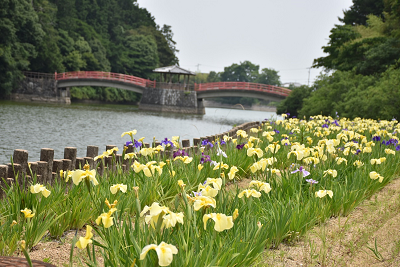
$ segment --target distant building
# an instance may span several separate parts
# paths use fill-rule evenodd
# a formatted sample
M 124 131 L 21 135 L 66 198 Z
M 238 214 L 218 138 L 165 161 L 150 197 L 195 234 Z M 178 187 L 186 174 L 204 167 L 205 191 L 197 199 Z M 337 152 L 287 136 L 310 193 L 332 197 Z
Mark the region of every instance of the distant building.
M 303 85 L 297 82 L 290 82 L 292 83 L 287 82 L 289 83 L 284 83 L 280 86 L 283 87 L 289 88 L 290 86 L 295 87 L 299 87 Z

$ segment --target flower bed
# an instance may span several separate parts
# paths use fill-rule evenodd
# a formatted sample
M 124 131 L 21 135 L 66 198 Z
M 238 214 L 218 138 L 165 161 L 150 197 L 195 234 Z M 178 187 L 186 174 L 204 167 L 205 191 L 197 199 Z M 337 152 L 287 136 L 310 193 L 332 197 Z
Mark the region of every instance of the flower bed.
M 75 237 L 73 249 L 86 249 L 88 254 L 87 265 L 97 265 L 96 258 L 103 257 L 105 266 L 206 266 L 250 266 L 267 247 L 276 247 L 282 242 L 288 242 L 304 235 L 308 229 L 334 216 L 349 214 L 358 204 L 391 181 L 398 172 L 398 132 L 400 127 L 397 121 L 352 120 L 317 116 L 308 120 L 290 119 L 263 122 L 258 128 L 252 128 L 247 131 L 238 130 L 234 136 L 224 136 L 219 141 L 203 140 L 196 151 L 179 150 L 174 152 L 172 158 L 164 151 L 179 148 L 179 137 L 164 140 L 160 146 L 147 148 L 139 145 L 143 140 L 135 140 L 136 131 L 125 132 L 122 137 L 129 136 L 136 151 L 129 153 L 122 152 L 122 157 L 130 162 L 128 170 L 115 160 L 114 149 L 99 155 L 103 167 L 106 156 L 113 158 L 113 164 L 100 175 L 87 166 L 83 169 L 62 173 L 63 180 L 47 186 L 37 184 L 35 178 L 29 190 L 25 190 L 17 184 L 7 186 L 0 210 L 0 255 L 11 255 L 18 250 L 21 239 L 27 252 L 47 234 L 53 238 L 59 238 L 66 231 L 72 229 L 86 229 L 86 235 Z M 244 188 L 237 186 L 243 178 L 251 178 Z

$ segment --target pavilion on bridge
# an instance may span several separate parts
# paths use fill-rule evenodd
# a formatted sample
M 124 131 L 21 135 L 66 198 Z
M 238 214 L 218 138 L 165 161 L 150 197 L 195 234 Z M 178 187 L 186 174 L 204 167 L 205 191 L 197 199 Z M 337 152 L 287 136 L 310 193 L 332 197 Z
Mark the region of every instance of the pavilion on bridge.
M 165 89 L 174 89 L 179 90 L 192 91 L 194 90 L 194 86 L 189 86 L 189 77 L 194 75 L 195 77 L 196 73 L 184 69 L 176 65 L 172 65 L 174 66 L 169 66 L 157 68 L 153 70 L 153 72 L 158 73 L 160 73 L 160 81 L 156 83 L 156 88 Z M 177 83 L 173 83 L 173 78 L 174 78 L 177 77 Z M 181 74 L 183 77 L 183 81 L 180 81 Z

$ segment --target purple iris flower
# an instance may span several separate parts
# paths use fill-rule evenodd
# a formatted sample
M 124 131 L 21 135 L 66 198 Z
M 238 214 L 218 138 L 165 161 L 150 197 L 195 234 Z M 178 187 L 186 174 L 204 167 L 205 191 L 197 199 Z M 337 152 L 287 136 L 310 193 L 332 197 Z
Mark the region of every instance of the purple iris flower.
M 294 132 L 289 132 L 290 135 L 294 134 L 292 133 Z
M 235 147 L 240 150 L 241 149 L 244 147 L 245 143 L 241 144 L 240 144 Z
M 395 149 L 397 150 L 395 151 L 399 151 L 400 149 L 400 145 L 399 145 L 398 146 L 397 145 Z
M 303 176 L 304 177 L 309 176 L 307 175 L 311 175 L 309 174 L 311 173 L 306 170 L 301 166 L 299 168 L 291 172 L 292 174 L 294 173 L 301 172 Z
M 125 145 L 126 146 L 130 146 L 128 145 L 132 144 L 132 141 L 127 141 Z
M 275 133 L 279 134 L 281 132 L 279 130 L 275 129 L 274 128 Z
M 173 158 L 180 156 L 188 156 L 188 155 L 185 150 L 180 150 L 178 149 L 177 151 L 173 153 Z
M 329 125 L 328 124 L 324 124 L 323 123 L 322 128 L 329 128 Z
M 310 183 L 311 185 L 319 183 L 318 182 L 318 181 L 311 179 L 306 179 L 306 182 Z
M 174 147 L 173 143 L 169 140 L 166 138 L 160 142 L 162 143 L 160 144 L 167 145 L 169 144 L 171 147 Z
M 213 147 L 213 144 L 212 143 L 207 140 L 209 139 L 206 139 L 202 141 L 201 144 L 203 146 L 210 145 L 208 146 Z
M 206 154 L 202 153 L 202 158 L 200 160 L 200 164 L 204 164 L 206 162 L 211 162 L 211 159 L 209 155 L 204 155 Z
M 225 145 L 227 143 L 223 140 L 221 140 L 220 144 L 223 145 Z
M 197 192 L 194 191 L 192 192 L 194 197 L 201 196 L 202 196 L 202 195 L 201 191 Z
M 134 144 L 135 148 L 140 148 L 142 145 L 142 143 L 134 139 Z
M 337 120 L 334 120 L 333 124 L 337 125 L 335 126 L 340 126 Z
M 358 148 L 355 154 L 356 155 L 357 155 L 362 151 L 359 149 Z
M 386 141 L 384 140 L 383 139 L 382 144 L 387 146 L 391 144 L 390 140 Z
M 325 122 L 329 123 L 329 119 L 325 119 Z
M 380 141 L 381 139 L 381 137 L 379 136 L 375 136 L 371 139 L 374 141 Z
M 395 145 L 397 145 L 398 141 L 397 139 L 389 139 L 390 144 Z

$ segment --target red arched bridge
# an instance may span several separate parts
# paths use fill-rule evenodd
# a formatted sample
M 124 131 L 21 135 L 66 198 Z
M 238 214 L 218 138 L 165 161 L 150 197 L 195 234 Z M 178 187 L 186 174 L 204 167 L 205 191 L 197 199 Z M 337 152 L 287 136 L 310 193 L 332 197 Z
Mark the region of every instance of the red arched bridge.
M 157 81 L 152 81 L 148 79 L 141 78 L 129 75 L 108 72 L 92 71 L 79 71 L 77 72 L 56 73 L 55 78 L 58 87 L 90 86 L 113 87 L 133 91 L 142 94 L 145 88 L 161 88 L 165 89 L 165 83 L 160 83 L 158 87 Z M 212 83 L 207 83 L 195 84 L 190 88 L 195 91 L 196 91 L 198 99 L 221 97 L 249 97 L 277 101 L 281 100 L 287 97 L 292 90 L 289 89 L 270 85 L 244 82 L 216 82 Z M 179 89 L 179 84 L 175 86 L 168 89 Z

